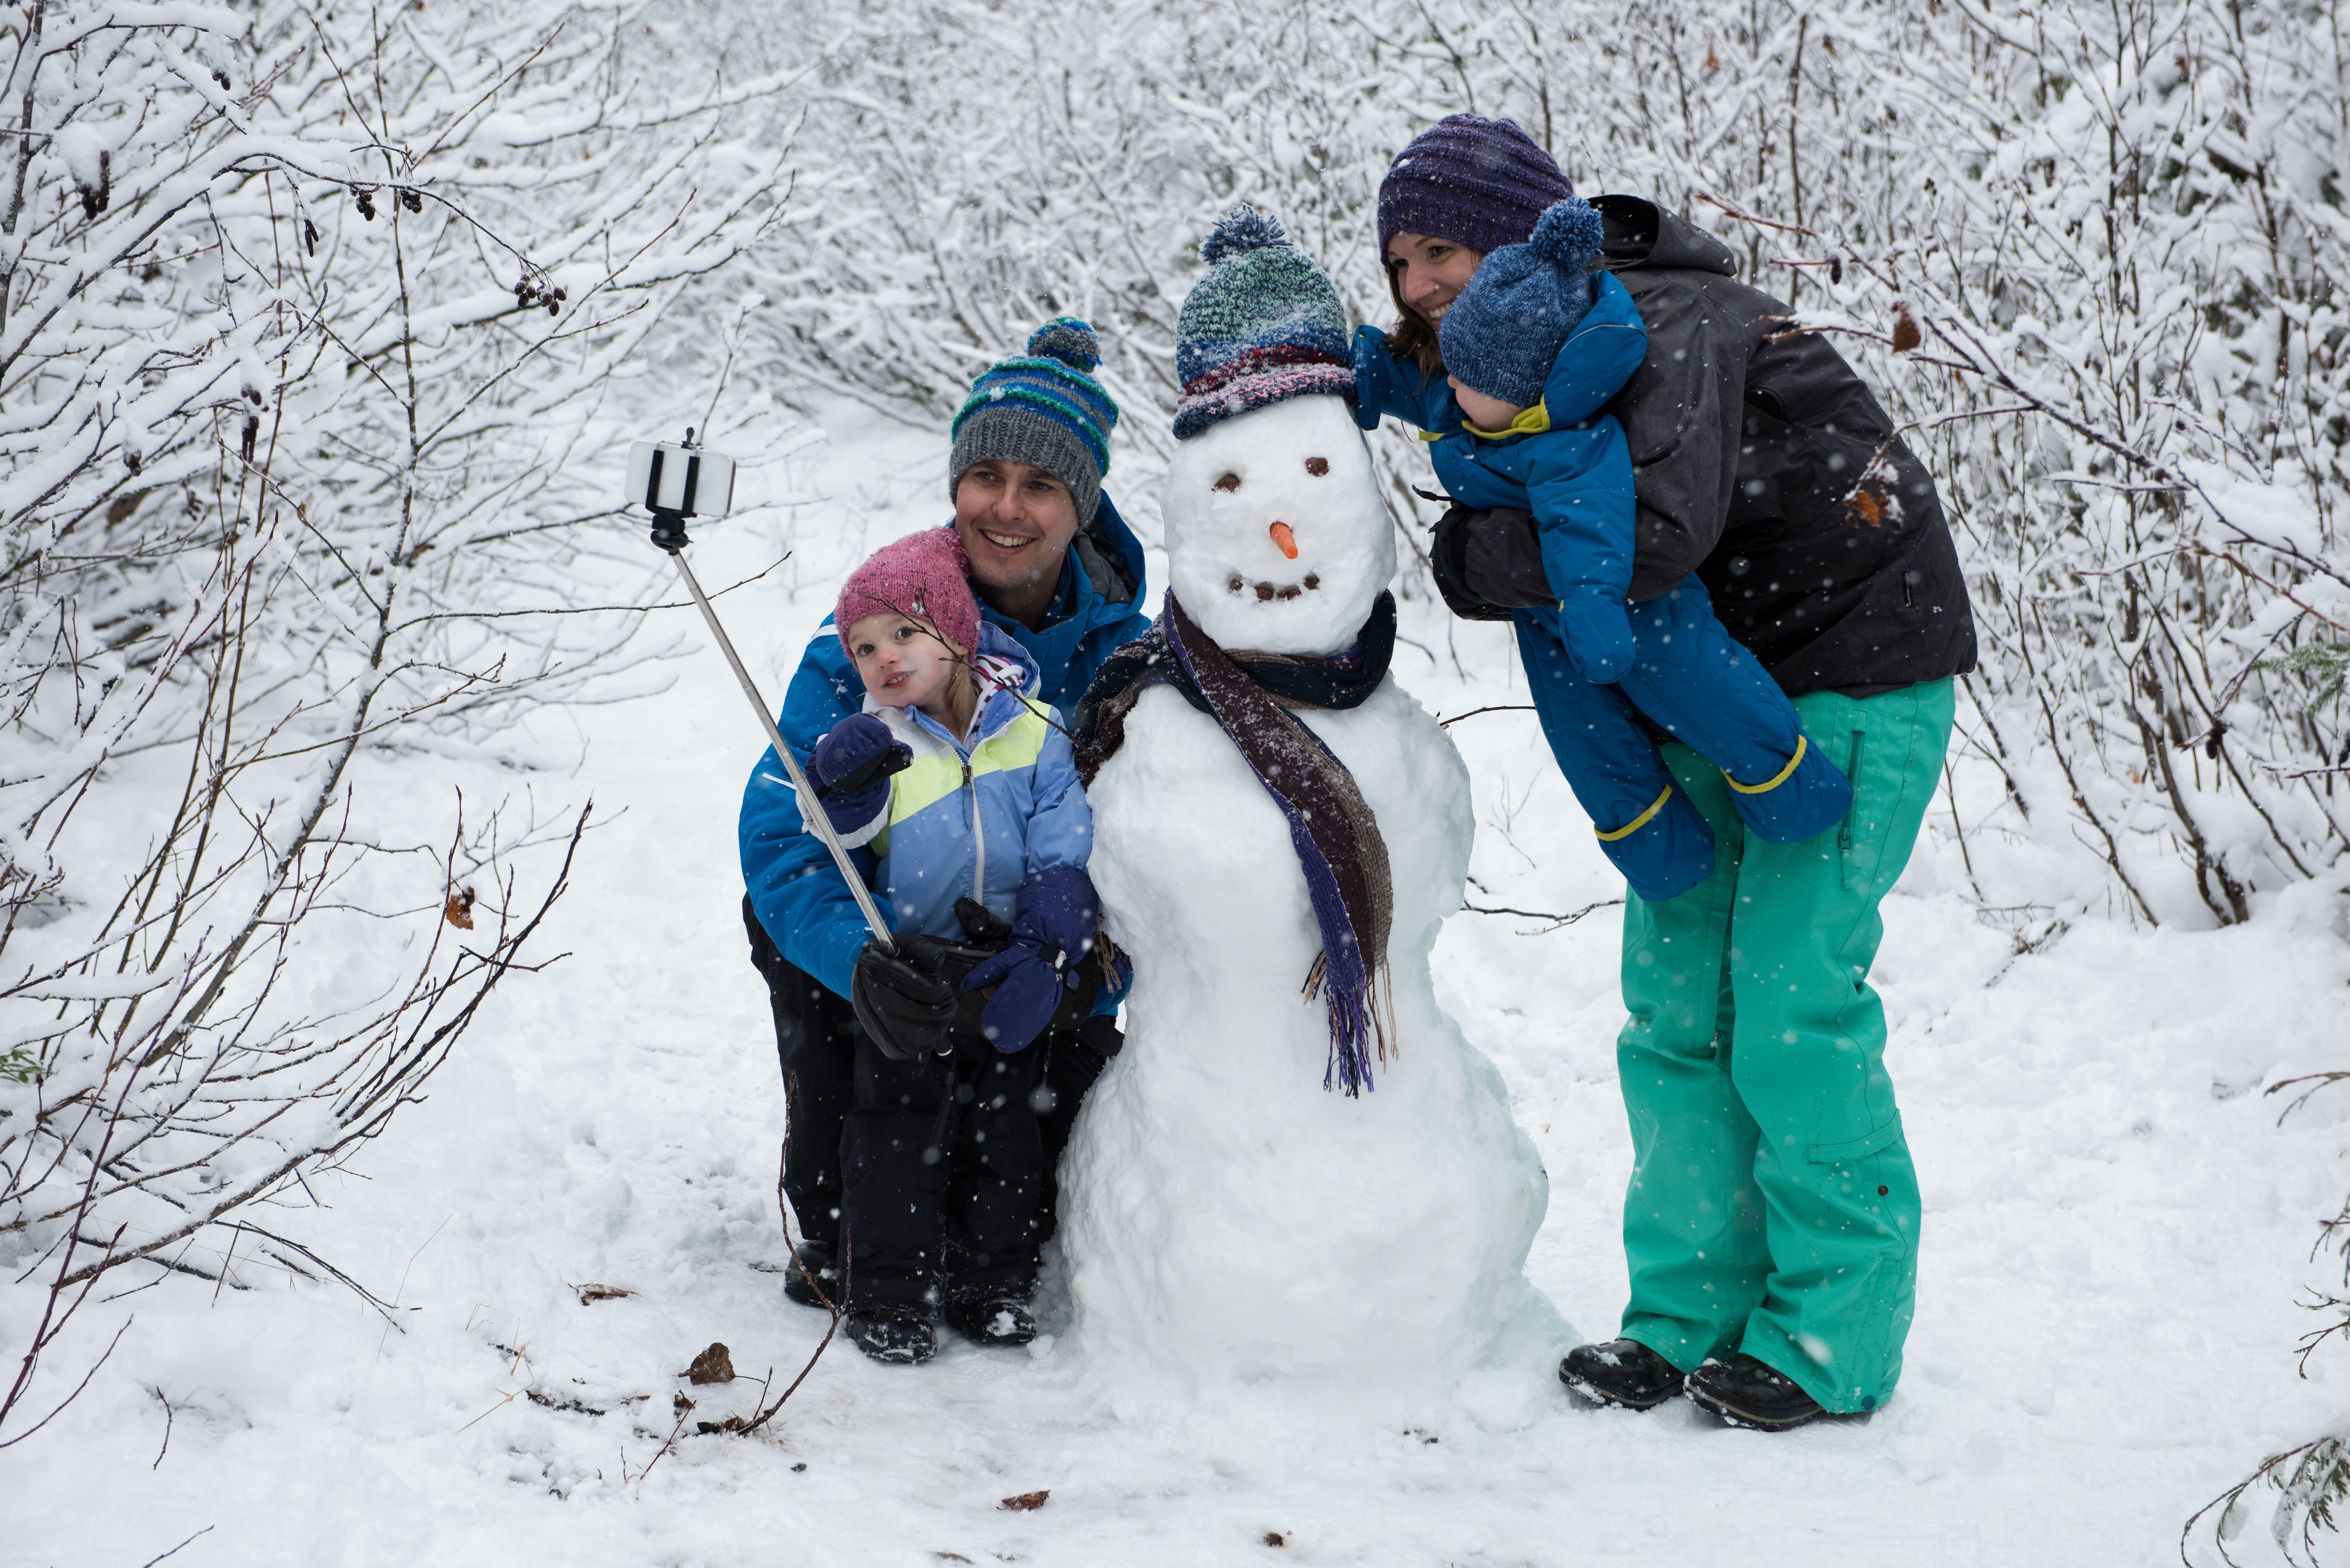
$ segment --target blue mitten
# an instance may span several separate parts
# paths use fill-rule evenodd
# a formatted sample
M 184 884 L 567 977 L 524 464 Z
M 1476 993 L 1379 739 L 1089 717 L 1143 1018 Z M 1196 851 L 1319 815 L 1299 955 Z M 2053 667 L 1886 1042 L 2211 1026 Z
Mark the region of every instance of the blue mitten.
M 1560 603 L 1561 635 L 1579 672 L 1595 684 L 1613 684 L 1632 669 L 1637 650 L 1627 615 L 1620 597 L 1597 587 L 1573 589 Z
M 1366 325 L 1357 328 L 1351 344 L 1351 359 L 1357 385 L 1355 418 L 1358 427 L 1367 431 L 1378 430 L 1385 401 L 1391 389 L 1388 370 L 1388 359 L 1385 350 L 1385 335 L 1375 326 Z
M 893 739 L 883 720 L 863 711 L 842 719 L 816 742 L 806 772 L 834 832 L 846 839 L 875 826 L 888 806 L 890 776 L 911 763 L 910 749 Z
M 1090 951 L 1098 920 L 1098 902 L 1088 875 L 1080 867 L 1056 866 L 1035 872 L 1020 888 L 1011 941 L 1004 950 L 977 964 L 961 982 L 965 992 L 997 987 L 983 1012 L 983 1032 L 998 1051 L 1008 1054 L 1024 1049 L 1046 1028 L 1065 992 L 1078 984 L 1077 966 Z

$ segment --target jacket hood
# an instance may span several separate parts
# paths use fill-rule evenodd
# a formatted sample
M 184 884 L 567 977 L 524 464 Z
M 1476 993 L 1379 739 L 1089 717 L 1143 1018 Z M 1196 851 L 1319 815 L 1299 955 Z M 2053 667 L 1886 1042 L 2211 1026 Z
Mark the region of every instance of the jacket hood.
M 1597 274 L 1594 302 L 1581 322 L 1561 348 L 1542 389 L 1542 400 L 1552 429 L 1578 424 L 1596 416 L 1642 362 L 1647 337 L 1645 325 L 1627 288 L 1605 270 Z
M 997 691 L 1034 692 L 1041 680 L 1041 667 L 1028 650 L 1001 628 L 983 620 L 976 655 L 990 667 L 985 672 Z
M 1735 254 L 1721 240 L 1639 197 L 1611 194 L 1594 198 L 1591 204 L 1601 213 L 1604 232 L 1603 256 L 1611 271 L 1648 268 L 1688 269 L 1735 277 Z
M 1100 602 L 1095 608 L 1097 616 L 1107 610 L 1111 619 L 1124 617 L 1140 595 L 1145 576 L 1142 545 L 1121 517 L 1107 493 L 1100 497 L 1094 519 L 1079 531 L 1071 546 L 1090 587 Z

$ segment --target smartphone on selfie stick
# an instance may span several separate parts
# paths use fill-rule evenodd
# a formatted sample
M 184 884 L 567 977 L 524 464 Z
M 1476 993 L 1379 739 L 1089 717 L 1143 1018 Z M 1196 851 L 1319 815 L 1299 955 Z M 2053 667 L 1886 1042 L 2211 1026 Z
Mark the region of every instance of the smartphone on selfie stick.
M 815 792 L 777 727 L 773 711 L 762 696 L 681 552 L 690 542 L 684 527 L 689 519 L 723 517 L 731 508 L 736 467 L 732 459 L 700 448 L 691 428 L 681 443 L 639 441 L 631 445 L 623 504 L 646 506 L 652 517 L 651 542 L 670 556 L 734 674 L 802 803 L 815 800 Z M 886 951 L 897 951 L 890 929 L 824 811 L 803 810 L 803 822 L 827 846 L 876 940 Z

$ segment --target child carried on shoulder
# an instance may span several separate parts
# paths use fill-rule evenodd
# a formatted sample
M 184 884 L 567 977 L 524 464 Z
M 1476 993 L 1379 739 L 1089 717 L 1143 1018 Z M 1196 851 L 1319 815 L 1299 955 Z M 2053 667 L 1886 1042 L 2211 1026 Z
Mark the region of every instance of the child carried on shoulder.
M 1442 372 L 1399 363 L 1377 327 L 1360 327 L 1354 342 L 1360 422 L 1369 430 L 1388 412 L 1419 427 L 1457 513 L 1509 508 L 1532 513 L 1539 530 L 1542 581 L 1516 582 L 1507 598 L 1544 735 L 1607 852 L 1640 898 L 1659 902 L 1699 886 L 1714 872 L 1714 839 L 1641 723 L 1643 716 L 1724 773 L 1744 826 L 1765 841 L 1792 844 L 1822 833 L 1849 812 L 1852 789 L 1842 772 L 1805 739 L 1795 706 L 1757 660 L 1715 618 L 1705 586 L 1693 575 L 1657 598 L 1631 604 L 1636 514 L 1631 455 L 1620 424 L 1601 411 L 1646 358 L 1647 332 L 1629 295 L 1611 274 L 1591 270 L 1602 249 L 1601 216 L 1572 196 L 1545 210 L 1527 243 L 1490 252 L 1437 323 Z M 1463 606 L 1455 597 L 1468 529 L 1439 525 L 1437 575 L 1456 609 L 1494 619 L 1503 610 Z

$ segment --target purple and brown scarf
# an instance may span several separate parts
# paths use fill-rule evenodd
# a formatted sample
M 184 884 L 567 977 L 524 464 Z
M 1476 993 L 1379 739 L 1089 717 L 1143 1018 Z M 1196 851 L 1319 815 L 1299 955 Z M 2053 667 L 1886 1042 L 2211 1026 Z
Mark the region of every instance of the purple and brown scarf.
M 1286 819 L 1324 945 L 1302 987 L 1308 1002 L 1320 991 L 1327 1009 L 1331 1046 L 1324 1085 L 1355 1096 L 1373 1086 L 1372 1058 L 1388 1061 L 1393 1027 L 1387 986 L 1387 947 L 1392 921 L 1393 892 L 1388 851 L 1374 814 L 1348 770 L 1292 710 L 1355 708 L 1367 699 L 1386 677 L 1397 631 L 1394 600 L 1383 592 L 1356 643 L 1332 659 L 1225 650 L 1193 623 L 1170 592 L 1161 618 L 1146 637 L 1118 650 L 1097 675 L 1076 717 L 1076 750 L 1086 784 L 1123 743 L 1125 719 L 1144 689 L 1167 684 L 1218 722 Z

